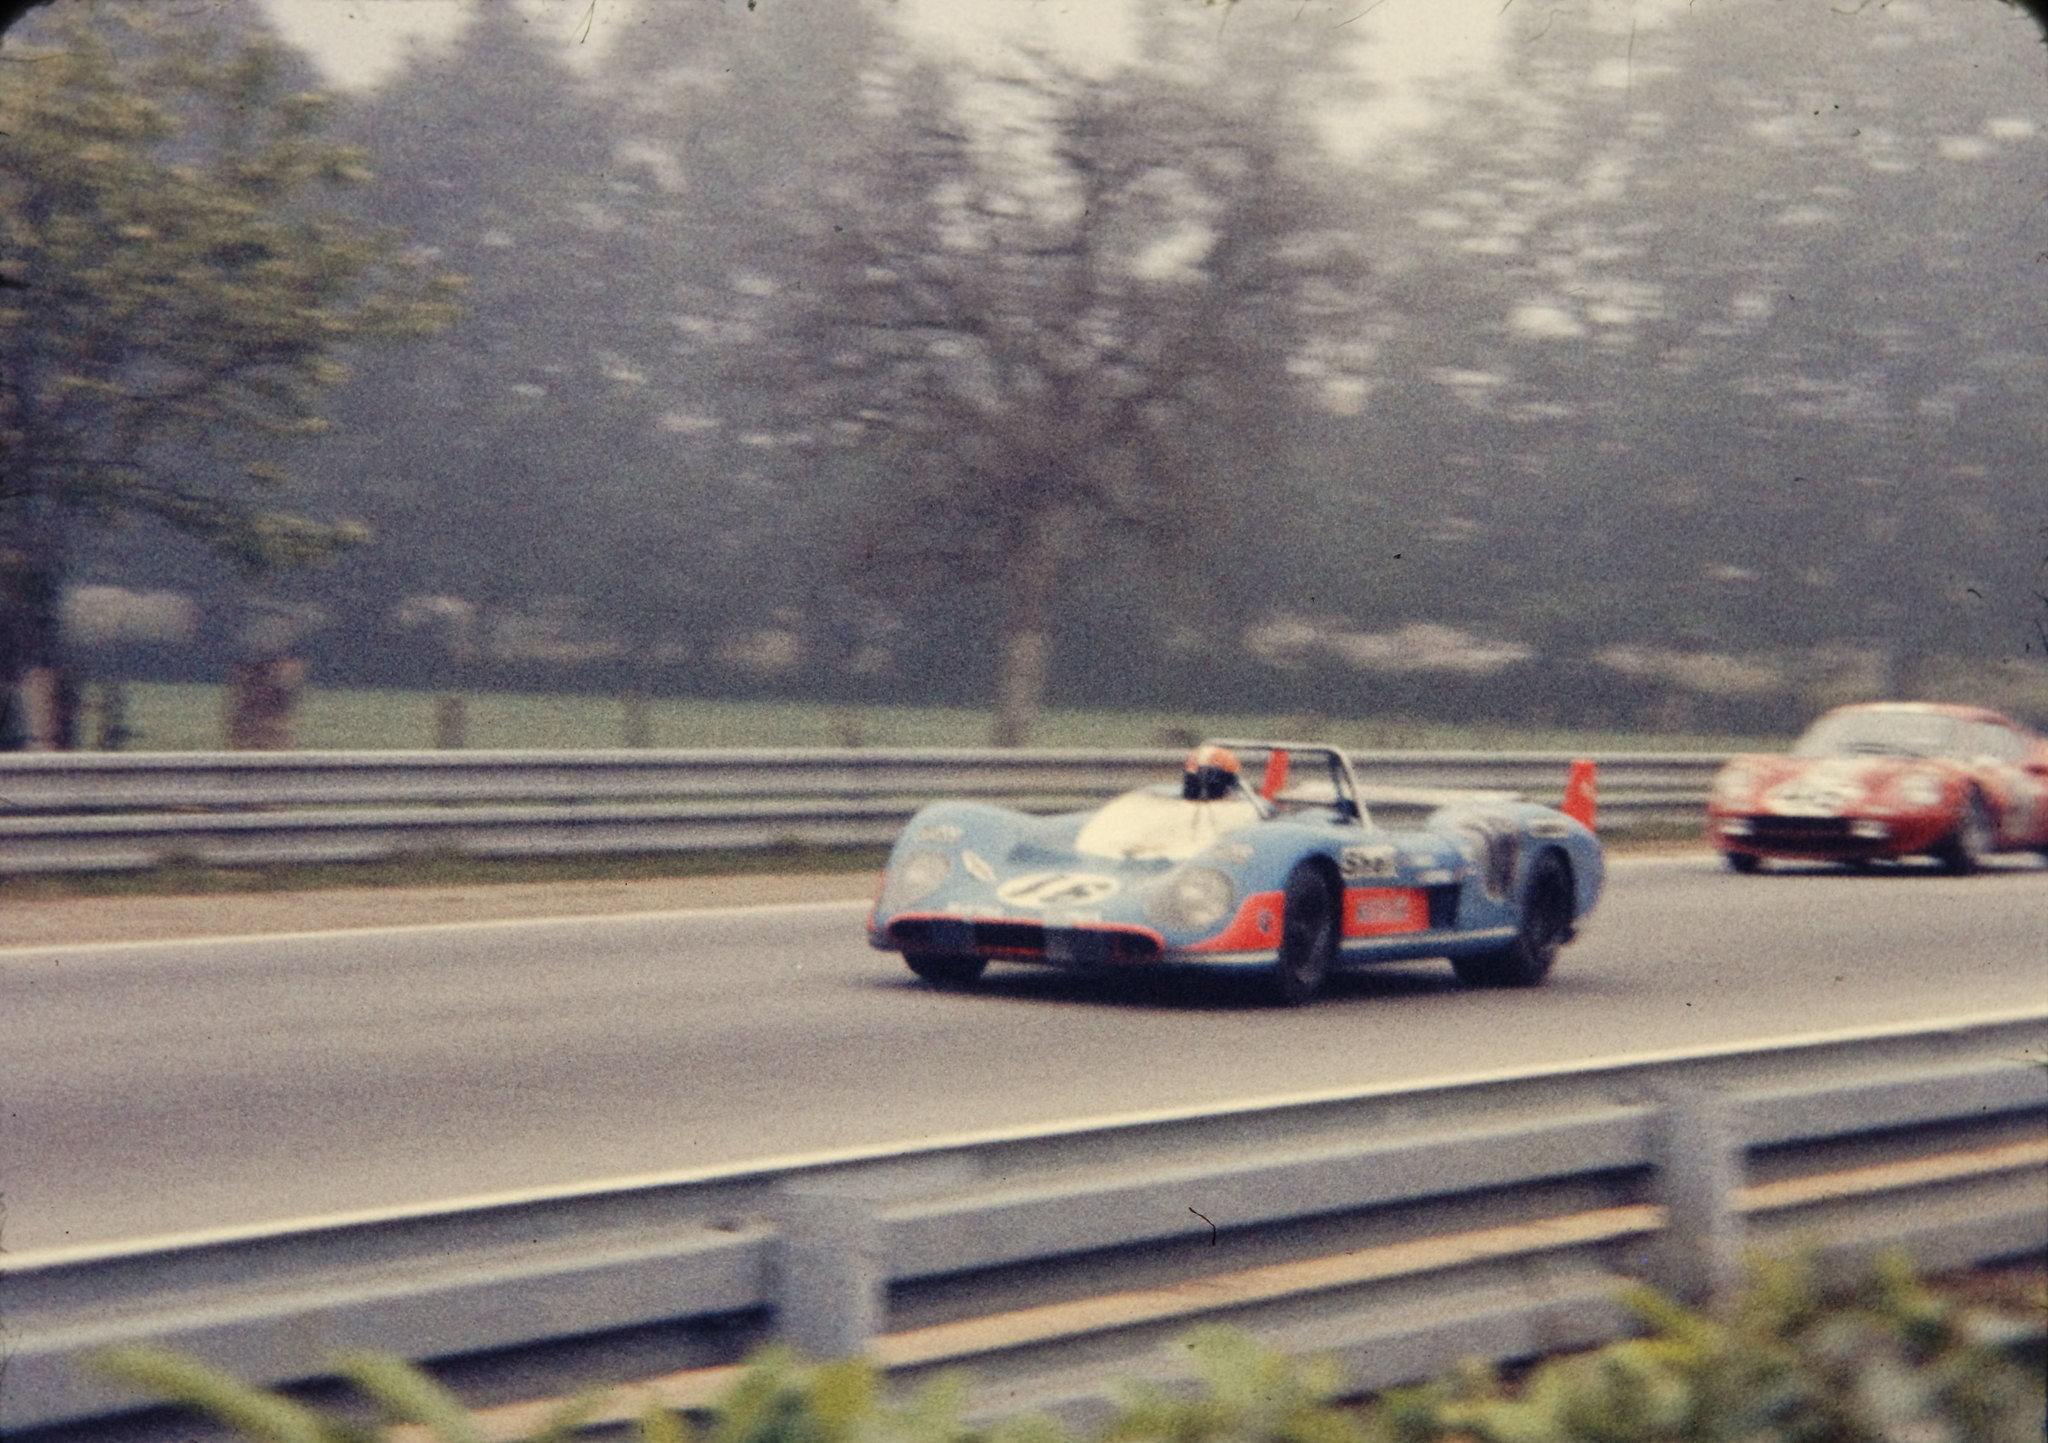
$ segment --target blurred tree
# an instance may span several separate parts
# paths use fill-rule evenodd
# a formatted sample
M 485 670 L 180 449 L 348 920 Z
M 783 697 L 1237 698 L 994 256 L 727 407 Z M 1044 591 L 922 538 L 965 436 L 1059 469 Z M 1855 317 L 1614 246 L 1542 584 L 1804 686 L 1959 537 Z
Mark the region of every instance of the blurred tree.
M 978 585 L 996 594 L 998 745 L 1021 745 L 1042 701 L 1076 561 L 1120 540 L 1173 581 L 1228 585 L 1228 567 L 1209 567 L 1280 475 L 1276 459 L 1311 386 L 1342 395 L 1338 347 L 1317 348 L 1319 320 L 1348 308 L 1354 247 L 1330 218 L 1338 209 L 1313 179 L 1319 145 L 1304 117 L 1329 32 L 1276 25 L 1231 47 L 1164 10 L 1129 66 L 1097 76 L 1020 47 L 1006 71 L 967 77 L 908 62 L 873 73 L 873 135 L 824 207 L 831 225 L 803 279 L 775 296 L 784 355 L 772 377 L 810 420 L 826 419 L 818 444 L 868 453 L 877 491 L 857 514 L 848 552 L 855 588 L 882 602 L 915 607 Z
M 216 11 L 106 4 L 54 11 L 28 38 L 15 36 L 0 76 L 0 130 L 9 135 L 9 166 L 0 176 L 0 475 L 0 686 L 58 664 L 57 606 L 79 527 L 104 528 L 150 517 L 199 540 L 252 576 L 317 560 L 364 538 L 361 528 L 271 509 L 284 445 L 322 430 L 316 399 L 344 374 L 343 349 L 361 339 L 426 335 L 452 317 L 454 281 L 408 259 L 395 241 L 320 203 L 335 189 L 368 178 L 360 154 L 322 141 L 323 98 L 290 90 L 286 51 Z
M 0 32 L 4 32 L 32 8 L 50 3 L 50 0 L 0 0 Z

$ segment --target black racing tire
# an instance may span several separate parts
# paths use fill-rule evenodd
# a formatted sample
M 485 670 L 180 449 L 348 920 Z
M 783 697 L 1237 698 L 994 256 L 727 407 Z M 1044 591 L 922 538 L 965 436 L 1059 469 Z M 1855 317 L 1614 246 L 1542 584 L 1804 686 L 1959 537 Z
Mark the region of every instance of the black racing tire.
M 1982 796 L 1973 789 L 1970 793 L 1954 830 L 1936 849 L 1935 856 L 1945 870 L 1953 875 L 1967 875 L 1980 871 L 1985 860 L 1996 848 L 1996 822 Z
M 1732 872 L 1744 875 L 1751 875 L 1759 871 L 1762 859 L 1757 854 L 1739 851 L 1729 851 L 1723 854 L 1725 863 Z
M 1308 862 L 1298 864 L 1288 877 L 1284 890 L 1279 955 L 1269 978 L 1269 990 L 1277 1001 L 1289 1006 L 1302 1006 L 1319 995 L 1335 966 L 1341 917 L 1338 889 L 1325 873 Z
M 1470 987 L 1535 987 L 1546 979 L 1560 950 L 1571 934 L 1575 908 L 1575 895 L 1568 869 L 1555 852 L 1545 852 L 1534 864 L 1525 888 L 1521 919 L 1515 938 L 1502 948 L 1452 959 L 1459 981 Z
M 965 988 L 977 982 L 987 967 L 987 959 L 981 957 L 911 952 L 903 952 L 903 959 L 911 971 L 925 981 L 941 988 Z

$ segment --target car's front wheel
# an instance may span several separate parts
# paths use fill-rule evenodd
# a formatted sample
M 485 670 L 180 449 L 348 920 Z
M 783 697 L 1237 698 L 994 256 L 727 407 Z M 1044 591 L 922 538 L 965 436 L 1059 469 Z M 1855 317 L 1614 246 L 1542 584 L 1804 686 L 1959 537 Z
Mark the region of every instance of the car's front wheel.
M 1729 851 L 1723 854 L 1725 862 L 1729 869 L 1737 873 L 1746 875 L 1757 873 L 1761 864 L 1761 859 L 1757 854 L 1739 851 Z
M 1996 849 L 1996 823 L 1983 797 L 1973 790 L 1970 794 L 1955 829 L 1936 851 L 1937 858 L 1947 871 L 1956 875 L 1966 875 L 1978 871 L 1987 857 Z
M 980 978 L 987 966 L 986 959 L 979 957 L 910 952 L 905 952 L 902 957 L 910 970 L 920 978 L 938 987 L 957 988 L 969 986 Z
M 1534 864 L 1525 892 L 1522 913 L 1514 939 L 1499 949 L 1452 959 L 1459 981 L 1474 987 L 1533 987 L 1544 981 L 1571 931 L 1574 909 L 1574 894 L 1570 875 L 1555 853 L 1546 853 Z
M 1273 995 L 1288 1006 L 1300 1006 L 1312 1000 L 1323 988 L 1336 961 L 1340 917 L 1337 890 L 1321 870 L 1308 863 L 1300 863 L 1290 873 L 1283 895 L 1282 935 L 1278 958 L 1270 979 Z

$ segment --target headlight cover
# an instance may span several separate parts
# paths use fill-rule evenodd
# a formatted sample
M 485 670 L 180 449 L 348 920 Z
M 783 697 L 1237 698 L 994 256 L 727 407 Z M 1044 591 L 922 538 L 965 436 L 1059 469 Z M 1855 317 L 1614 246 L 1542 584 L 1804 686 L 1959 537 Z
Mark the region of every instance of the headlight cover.
M 1207 866 L 1185 866 L 1177 869 L 1153 888 L 1146 898 L 1146 913 L 1149 920 L 1162 929 L 1176 931 L 1192 931 L 1210 928 L 1230 914 L 1236 902 L 1236 886 L 1227 874 Z
M 1898 778 L 1892 789 L 1894 799 L 1900 804 L 1916 808 L 1936 807 L 1945 797 L 1948 789 L 1938 773 L 1922 770 L 1906 772 Z
M 895 911 L 920 901 L 939 888 L 951 873 L 953 861 L 947 852 L 923 848 L 909 853 L 890 869 L 883 896 L 884 910 Z
M 1755 785 L 1757 775 L 1753 768 L 1737 763 L 1724 767 L 1717 775 L 1712 784 L 1712 799 L 1719 804 L 1732 806 L 1745 801 Z

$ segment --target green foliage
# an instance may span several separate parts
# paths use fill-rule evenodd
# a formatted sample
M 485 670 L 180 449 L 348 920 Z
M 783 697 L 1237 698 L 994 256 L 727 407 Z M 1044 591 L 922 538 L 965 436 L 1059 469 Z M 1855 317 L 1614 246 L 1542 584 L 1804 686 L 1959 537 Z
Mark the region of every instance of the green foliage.
M 1883 1260 L 1860 1287 L 1846 1296 L 1831 1296 L 1817 1286 L 1810 1266 L 1800 1261 L 1758 1259 L 1750 1286 L 1726 1321 L 1695 1314 L 1647 1288 L 1632 1288 L 1626 1300 L 1648 1329 L 1646 1336 L 1540 1366 L 1513 1389 L 1479 1369 L 1389 1396 L 1375 1415 L 1375 1443 L 1761 1443 L 1885 1443 L 1906 1438 L 1931 1443 L 2014 1443 L 2040 1437 L 2045 1408 L 2041 1325 L 1998 1318 L 1921 1285 L 1905 1259 Z
M 1804 1262 L 1759 1260 L 1746 1293 L 1726 1319 L 1699 1315 L 1646 1288 L 1631 1288 L 1627 1300 L 1646 1328 L 1645 1336 L 1541 1364 L 1512 1384 L 1476 1363 L 1361 1406 L 1331 1360 L 1291 1358 L 1229 1328 L 1201 1328 L 1182 1341 L 1195 1377 L 1190 1389 L 1133 1383 L 1091 1443 L 2031 1443 L 2043 1436 L 2048 1296 L 2037 1282 L 2018 1308 L 1989 1306 L 1923 1285 L 1904 1258 L 1886 1258 L 1857 1289 L 1829 1294 Z M 1070 1443 L 1052 1420 L 1029 1416 L 986 1427 L 965 1422 L 966 1380 L 950 1373 L 900 1402 L 890 1401 L 877 1368 L 862 1359 L 813 1364 L 782 1348 L 764 1349 L 699 1424 L 657 1407 L 637 1420 L 642 1443 Z M 134 1346 L 99 1355 L 96 1370 L 165 1400 L 197 1409 L 260 1443 L 374 1443 L 394 1424 L 413 1424 L 441 1443 L 471 1443 L 486 1436 L 479 1419 L 416 1367 L 384 1356 L 345 1353 L 333 1365 L 375 1409 L 370 1420 L 300 1404 L 161 1349 Z M 567 1438 L 603 1401 L 590 1394 L 561 1404 L 526 1440 Z
M 128 1347 L 108 1351 L 97 1358 L 94 1370 L 111 1379 L 129 1384 L 168 1403 L 182 1405 L 212 1417 L 244 1437 L 271 1443 L 339 1443 L 367 1436 L 361 1431 L 348 1429 L 339 1420 L 327 1419 L 286 1398 L 248 1385 L 220 1371 L 183 1356 L 153 1347 Z
M 289 55 L 277 41 L 212 8 L 104 4 L 60 9 L 12 46 L 0 76 L 0 131 L 8 135 L 9 163 L 0 178 L 5 287 L 0 287 L 0 539 L 10 569 L 41 583 L 11 588 L 10 605 L 36 611 L 24 596 L 54 594 L 75 529 L 152 517 L 200 539 L 250 574 L 315 561 L 365 538 L 361 527 L 278 513 L 267 504 L 283 480 L 273 461 L 281 447 L 325 429 L 315 402 L 346 373 L 347 348 L 365 340 L 426 335 L 452 318 L 454 282 L 403 254 L 395 238 L 357 224 L 339 206 L 339 192 L 369 176 L 361 154 L 321 140 L 326 98 L 291 89 Z M 27 650 L 48 653 L 52 628 L 47 614 L 10 618 Z
M 945 1374 L 898 1403 L 887 1399 L 880 1373 L 872 1364 L 855 1358 L 814 1364 L 779 1346 L 757 1352 L 739 1383 L 714 1406 L 696 1443 L 1067 1443 L 1066 1435 L 1047 1419 L 1025 1417 L 984 1429 L 962 1421 L 968 1394 L 963 1377 Z M 683 1423 L 671 1415 L 663 1424 L 686 1436 Z
M 806 1365 L 788 1351 L 773 1349 L 763 1352 L 718 1409 L 709 1432 L 710 1443 L 840 1443 L 857 1435 L 860 1423 L 877 1411 L 879 1383 L 872 1368 L 853 1360 L 814 1366 Z
M 1102 1443 L 1354 1443 L 1360 1436 L 1357 1414 L 1338 1405 L 1344 1382 L 1335 1366 L 1324 1359 L 1294 1360 L 1228 1328 L 1209 1327 L 1198 1330 L 1184 1342 L 1201 1387 L 1192 1394 L 1176 1394 L 1160 1387 L 1135 1386 L 1128 1391 L 1124 1408 L 1102 1434 Z
M 307 1405 L 245 1383 L 193 1359 L 158 1348 L 141 1346 L 107 1350 L 93 1362 L 99 1374 L 214 1418 L 243 1437 L 263 1443 L 370 1443 L 388 1436 L 388 1424 L 415 1424 L 441 1443 L 482 1443 L 485 1435 L 475 1417 L 453 1395 L 413 1365 L 385 1355 L 351 1351 L 333 1359 L 333 1369 L 374 1405 L 377 1417 L 366 1419 Z M 571 1436 L 597 1400 L 580 1394 L 559 1405 L 529 1438 L 531 1443 L 548 1443 Z M 641 1433 L 648 1443 L 667 1443 L 688 1435 L 673 1432 L 674 1420 L 653 1420 Z

